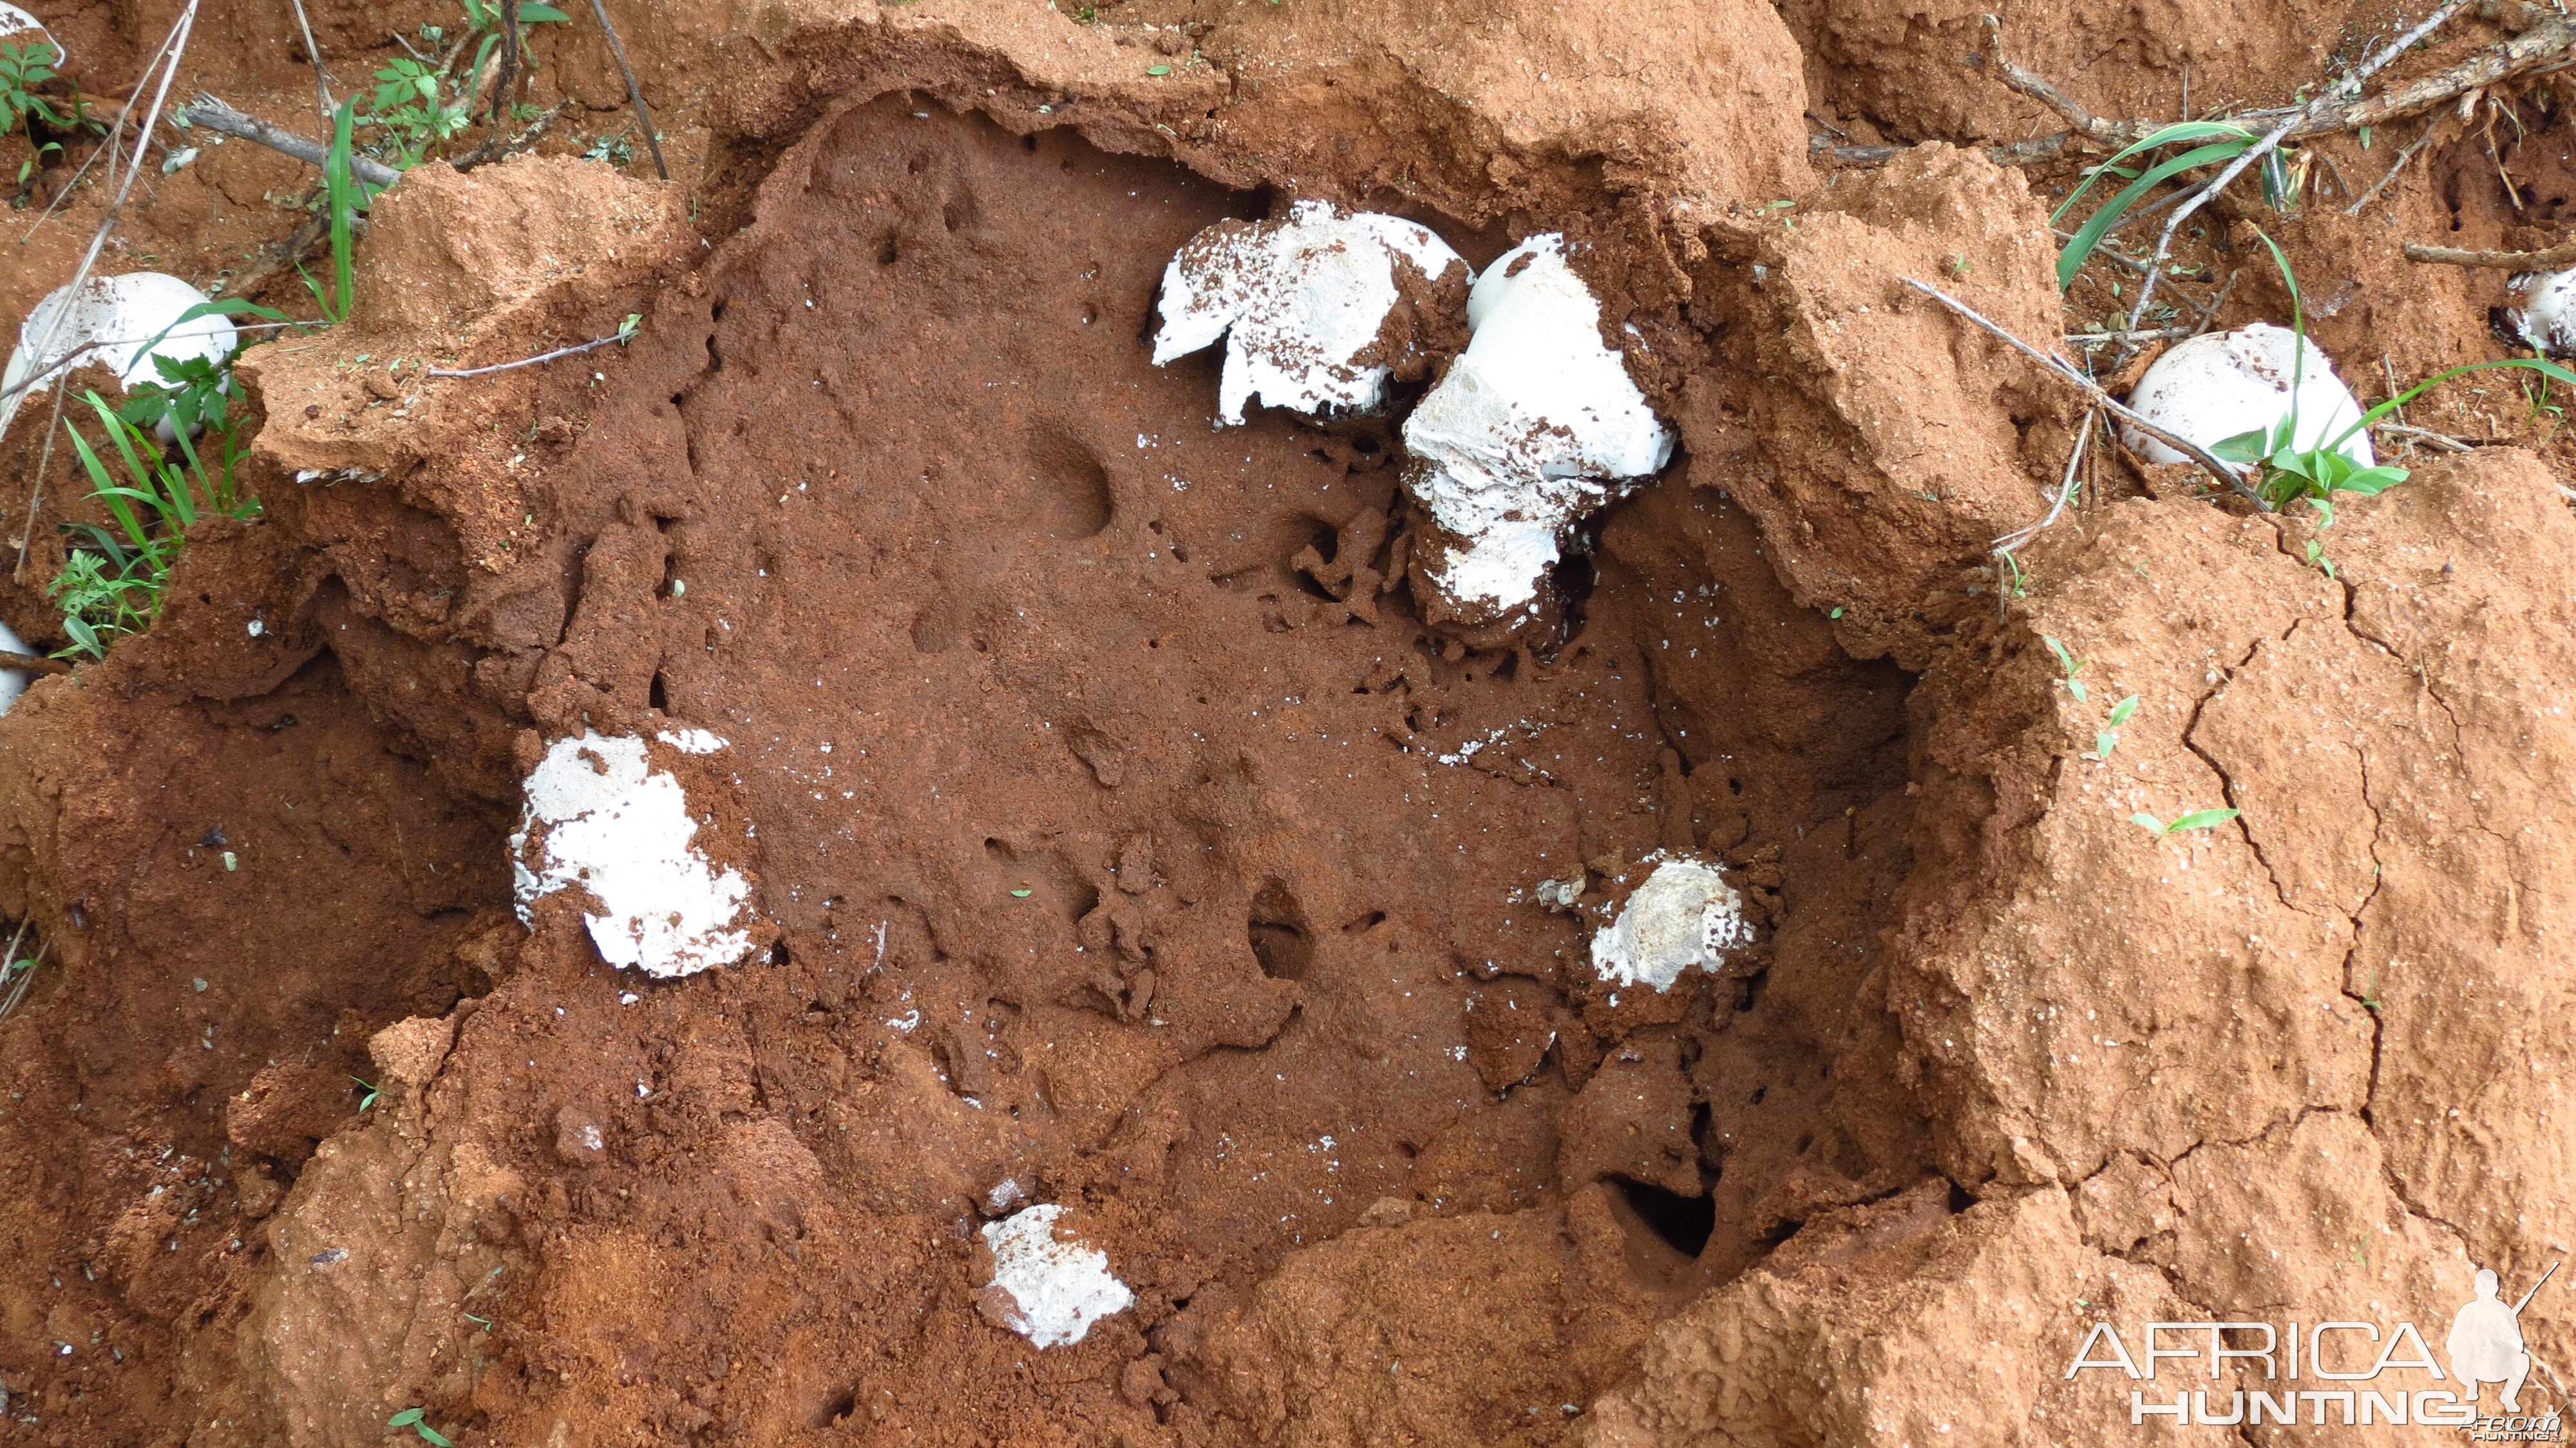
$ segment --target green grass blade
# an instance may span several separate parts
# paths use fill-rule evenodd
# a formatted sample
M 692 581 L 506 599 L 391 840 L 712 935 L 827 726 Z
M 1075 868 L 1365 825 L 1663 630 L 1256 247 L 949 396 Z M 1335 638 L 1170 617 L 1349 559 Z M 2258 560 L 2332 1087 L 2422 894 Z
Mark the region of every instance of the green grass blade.
M 2184 170 L 2233 158 L 2252 144 L 2249 140 L 2233 139 L 2188 150 L 2150 167 L 2090 217 L 2065 246 L 2057 265 L 2061 291 L 2070 288 L 2077 273 L 2109 230 L 2150 190 Z
M 2163 127 L 2118 152 L 2096 167 L 2088 168 L 2083 182 L 2051 213 L 2052 224 L 2060 221 L 2088 192 L 2094 182 L 2104 174 L 2134 175 L 2118 167 L 2121 161 L 2168 144 L 2192 140 L 2206 140 L 2218 137 L 2236 137 L 2251 143 L 2253 134 L 2239 127 L 2219 122 L 2184 122 Z

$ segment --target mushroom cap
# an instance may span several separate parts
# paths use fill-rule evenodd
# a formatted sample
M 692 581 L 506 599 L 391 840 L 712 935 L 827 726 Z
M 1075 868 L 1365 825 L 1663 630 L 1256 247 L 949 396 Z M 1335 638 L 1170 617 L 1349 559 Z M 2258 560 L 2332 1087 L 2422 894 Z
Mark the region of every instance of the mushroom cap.
M 2345 433 L 2361 420 L 2362 410 L 2322 349 L 2289 329 L 2259 322 L 2227 333 L 2204 333 L 2175 345 L 2150 366 L 2128 398 L 2129 406 L 2156 424 L 2204 448 L 2250 431 L 2267 430 L 2295 409 L 2298 419 L 2292 442 L 2301 449 L 2314 449 Z M 2186 462 L 2184 455 L 2124 423 L 2121 440 L 2152 463 Z M 2375 465 L 2375 454 L 2366 432 L 2354 430 L 2337 449 L 2363 467 Z

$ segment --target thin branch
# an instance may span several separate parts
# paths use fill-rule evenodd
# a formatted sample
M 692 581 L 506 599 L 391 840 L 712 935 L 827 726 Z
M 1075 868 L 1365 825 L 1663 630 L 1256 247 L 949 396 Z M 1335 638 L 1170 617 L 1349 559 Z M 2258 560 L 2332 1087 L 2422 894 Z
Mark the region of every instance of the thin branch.
M 2438 114 L 2431 118 L 2415 141 L 2402 148 L 2395 160 L 2383 176 L 2364 192 L 2346 211 L 2346 216 L 2357 216 L 2386 188 L 2402 173 L 2409 162 L 2429 143 L 2443 118 Z
M 492 97 L 492 105 L 485 138 L 467 155 L 453 163 L 458 172 L 468 171 L 494 158 L 494 153 L 506 146 L 506 130 L 503 123 L 508 103 L 508 95 L 516 74 L 520 41 L 518 18 L 518 0 L 499 0 L 502 46 Z
M 333 126 L 336 106 L 331 93 L 321 57 L 310 26 L 303 0 L 291 0 L 294 12 L 313 70 L 317 96 L 318 115 L 323 126 L 327 129 Z
M 2477 444 L 2451 435 L 2407 424 L 2382 422 L 2376 426 L 2376 431 L 2422 442 L 2443 451 L 2455 453 L 2467 453 L 2475 450 Z
M 2576 264 L 2576 241 L 2534 251 L 2468 250 L 2407 242 L 2403 249 L 2405 257 L 2414 262 L 2450 264 L 2467 267 L 2524 270 L 2542 270 Z
M 433 367 L 425 369 L 426 375 L 433 377 L 464 378 L 497 373 L 540 364 L 584 353 L 627 340 L 632 334 L 623 330 L 619 333 L 509 362 L 468 369 L 446 369 Z
M 43 656 L 25 654 L 12 651 L 0 651 L 0 669 L 6 669 L 49 674 L 69 674 L 73 667 L 64 661 Z
M 179 115 L 193 126 L 251 142 L 320 168 L 326 165 L 330 147 L 238 111 L 210 94 L 201 93 L 196 100 L 181 108 Z M 371 158 L 353 153 L 350 168 L 356 178 L 379 191 L 401 180 L 402 173 Z
M 1878 145 L 1837 144 L 1829 136 L 1817 135 L 1810 138 L 1810 157 L 1836 165 L 1863 168 L 1885 165 L 1915 148 L 1912 144 Z M 2052 159 L 2063 153 L 2076 132 L 2062 131 L 2018 142 L 1993 144 L 1979 148 L 1995 164 L 2009 166 L 2028 165 Z
M 2272 153 L 2304 121 L 2309 120 L 2330 103 L 2356 94 L 2368 79 L 2465 9 L 2473 0 L 2449 0 L 2438 11 L 2370 57 L 2308 105 L 2295 112 L 2237 156 L 2169 216 L 2160 235 L 2151 263 L 2154 269 L 2146 275 L 2130 317 L 2130 329 L 2139 329 L 2175 238 L 2183 224 L 2243 172 Z
M 594 11 L 604 30 L 614 57 L 624 77 L 640 124 L 655 162 L 660 179 L 667 181 L 670 177 L 653 122 L 638 80 L 628 61 L 618 33 L 609 17 L 603 0 L 592 0 Z
M 2163 340 L 2178 340 L 2195 334 L 2193 328 L 2178 325 L 2138 330 L 2066 334 L 2064 340 L 2071 345 L 2083 346 L 2124 345 Z
M 2079 423 L 2078 435 L 2071 451 L 2059 488 L 2047 513 L 2039 521 L 1992 540 L 1994 551 L 2000 553 L 2016 550 L 2050 527 L 2060 516 L 2078 490 L 2078 472 L 2085 457 L 2097 414 L 2088 409 Z
M 2178 451 L 2265 512 L 2272 511 L 2236 470 L 2201 447 L 2135 412 L 2069 363 L 2026 342 L 1953 297 L 1917 279 L 1900 277 L 1901 283 L 1932 298 L 2042 365 L 2048 372 L 2086 392 L 2096 404 L 2144 434 Z
M 2098 117 L 2068 96 L 2053 83 L 2013 61 L 2003 52 L 1999 17 L 1991 14 L 1984 17 L 1989 55 L 2003 85 L 2050 108 L 2067 121 L 2074 130 L 2097 143 L 2115 150 L 2123 148 L 2155 130 L 2155 124 L 2141 121 L 2113 121 Z

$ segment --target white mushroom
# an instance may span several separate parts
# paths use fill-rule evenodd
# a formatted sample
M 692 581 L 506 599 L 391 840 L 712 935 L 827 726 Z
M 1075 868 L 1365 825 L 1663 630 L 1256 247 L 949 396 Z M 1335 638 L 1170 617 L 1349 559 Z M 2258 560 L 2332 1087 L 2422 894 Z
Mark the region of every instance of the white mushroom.
M 1471 343 L 1407 420 L 1402 435 L 1413 460 L 1404 473 L 1406 486 L 1441 531 L 1441 540 L 1417 548 L 1413 558 L 1452 616 L 1472 625 L 1537 616 L 1541 585 L 1571 527 L 1618 495 L 1618 482 L 1653 474 L 1670 459 L 1675 435 L 1657 419 L 1619 355 L 1601 342 L 1599 302 L 1566 262 L 1561 235 L 1545 234 L 1528 239 L 1486 269 L 1470 296 Z
M 1648 985 L 1659 993 L 1669 991 L 1686 971 L 1695 967 L 1714 973 L 1721 970 L 1728 952 L 1752 943 L 1753 930 L 1744 915 L 1742 897 L 1713 866 L 1698 860 L 1659 852 L 1646 860 L 1654 866 L 1647 879 L 1625 900 L 1612 923 L 1597 930 L 1591 943 L 1591 957 L 1598 979 L 1621 986 Z
M 2272 428 L 2295 408 L 2298 417 L 2292 444 L 2302 450 L 2318 448 L 2352 428 L 2363 412 L 2323 351 L 2294 331 L 2258 322 L 2228 333 L 2207 333 L 2181 341 L 2150 366 L 2130 395 L 2129 406 L 2156 424 L 2205 449 L 2240 434 Z M 2153 463 L 2187 462 L 2179 452 L 2124 423 L 2122 441 Z M 2337 449 L 2364 468 L 2376 464 L 2367 431 L 2353 431 Z
M 510 836 L 517 912 L 523 923 L 533 923 L 533 904 L 547 894 L 572 888 L 586 891 L 599 908 L 584 911 L 589 934 L 606 962 L 668 978 L 735 963 L 751 950 L 751 938 L 741 923 L 750 888 L 742 873 L 716 867 L 693 842 L 698 828 L 678 778 L 650 768 L 645 740 L 592 733 L 556 741 L 524 784 L 525 803 L 518 831 Z
M 0 715 L 6 715 L 33 682 L 35 676 L 30 671 L 14 669 L 0 669 Z M 0 652 L 28 655 L 35 653 L 4 623 L 0 623 Z
M 1241 424 L 1249 400 L 1314 416 L 1375 410 L 1395 374 L 1420 375 L 1431 358 L 1419 348 L 1424 318 L 1395 315 L 1403 303 L 1436 309 L 1441 291 L 1462 292 L 1473 271 L 1443 240 L 1422 225 L 1379 213 L 1345 215 L 1326 202 L 1296 203 L 1286 221 L 1224 221 L 1202 230 L 1173 257 L 1164 275 L 1153 361 L 1160 366 L 1226 339 L 1227 348 L 1220 385 L 1219 416 L 1226 424 Z
M 1080 1342 L 1098 1319 L 1134 1306 L 1134 1293 L 1110 1271 L 1106 1254 L 1085 1244 L 1057 1240 L 1056 1224 L 1064 1209 L 1058 1204 L 1039 1204 L 982 1227 L 981 1233 L 994 1258 L 994 1277 L 978 1298 L 984 1312 L 1041 1349 Z
M 2576 269 L 2547 272 L 2515 273 L 2506 283 L 2520 304 L 2503 310 L 2505 328 L 2511 336 L 2544 355 L 2561 358 L 2576 356 Z
M 75 297 L 68 283 L 39 301 L 19 329 L 19 341 L 0 376 L 0 432 L 4 432 L 23 400 L 48 391 L 70 368 L 96 362 L 115 370 L 123 387 L 163 380 L 153 358 L 221 360 L 231 354 L 238 338 L 234 325 L 221 315 L 206 315 L 181 323 L 179 317 L 210 299 L 180 278 L 161 273 L 145 272 L 87 279 Z

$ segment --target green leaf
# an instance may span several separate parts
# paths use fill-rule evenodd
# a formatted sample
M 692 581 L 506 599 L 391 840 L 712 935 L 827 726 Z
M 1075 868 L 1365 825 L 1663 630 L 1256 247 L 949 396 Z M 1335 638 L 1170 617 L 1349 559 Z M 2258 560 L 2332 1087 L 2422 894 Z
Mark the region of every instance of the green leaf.
M 436 1448 L 453 1448 L 451 1440 L 438 1431 L 424 1424 L 417 1424 L 414 1430 L 422 1440 Z
M 1167 64 L 1157 64 L 1147 68 L 1146 74 L 1155 77 L 1169 76 L 1173 68 Z
M 2097 732 L 2093 757 L 2099 760 L 2107 760 L 2112 754 L 2117 744 L 2118 736 L 2117 731 L 2106 730 Z
M 2182 171 L 2230 160 L 2250 147 L 2253 139 L 2250 133 L 2228 126 L 2229 139 L 2180 153 L 2147 169 L 2095 212 L 2065 245 L 2057 265 L 2061 291 L 2070 288 L 2076 275 L 2111 227 L 2151 190 Z
M 2167 832 L 2167 827 L 2152 814 L 2138 812 L 2128 817 L 2129 821 L 2161 836 Z
M 523 24 L 544 23 L 568 23 L 571 17 L 568 13 L 551 5 L 539 3 L 534 0 L 525 0 L 518 8 L 518 17 Z
M 2167 828 L 2167 833 L 2210 829 L 2239 817 L 2240 811 L 2233 808 L 2195 810 L 2178 818 Z
M 2107 722 L 2109 727 L 2115 729 L 2122 725 L 2133 716 L 2140 701 L 2140 696 L 2133 694 L 2119 701 L 2113 706 Z
M 408 1427 L 418 1423 L 425 1417 L 425 1409 L 418 1407 L 411 1407 L 397 1413 L 388 1420 L 387 1427 L 392 1428 Z
M 2080 702 L 2090 702 L 2087 688 L 2084 683 L 2070 674 L 2065 681 L 2067 687 L 2074 698 Z
M 2336 490 L 2364 496 L 2374 496 L 2406 481 L 2410 475 L 2408 469 L 2387 465 L 2381 465 L 2356 471 L 2336 485 Z
M 1010 890 L 1010 895 L 1015 898 L 1029 898 L 1033 893 L 1032 889 L 1023 887 Z
M 2211 445 L 2208 450 L 2221 460 L 2240 463 L 2250 463 L 2262 459 L 2268 452 L 2268 440 L 2264 430 L 2256 429 L 2235 435 Z
M 2060 640 L 2052 635 L 2043 635 L 2043 643 L 2056 658 L 2065 672 L 2071 676 L 2080 666 Z

